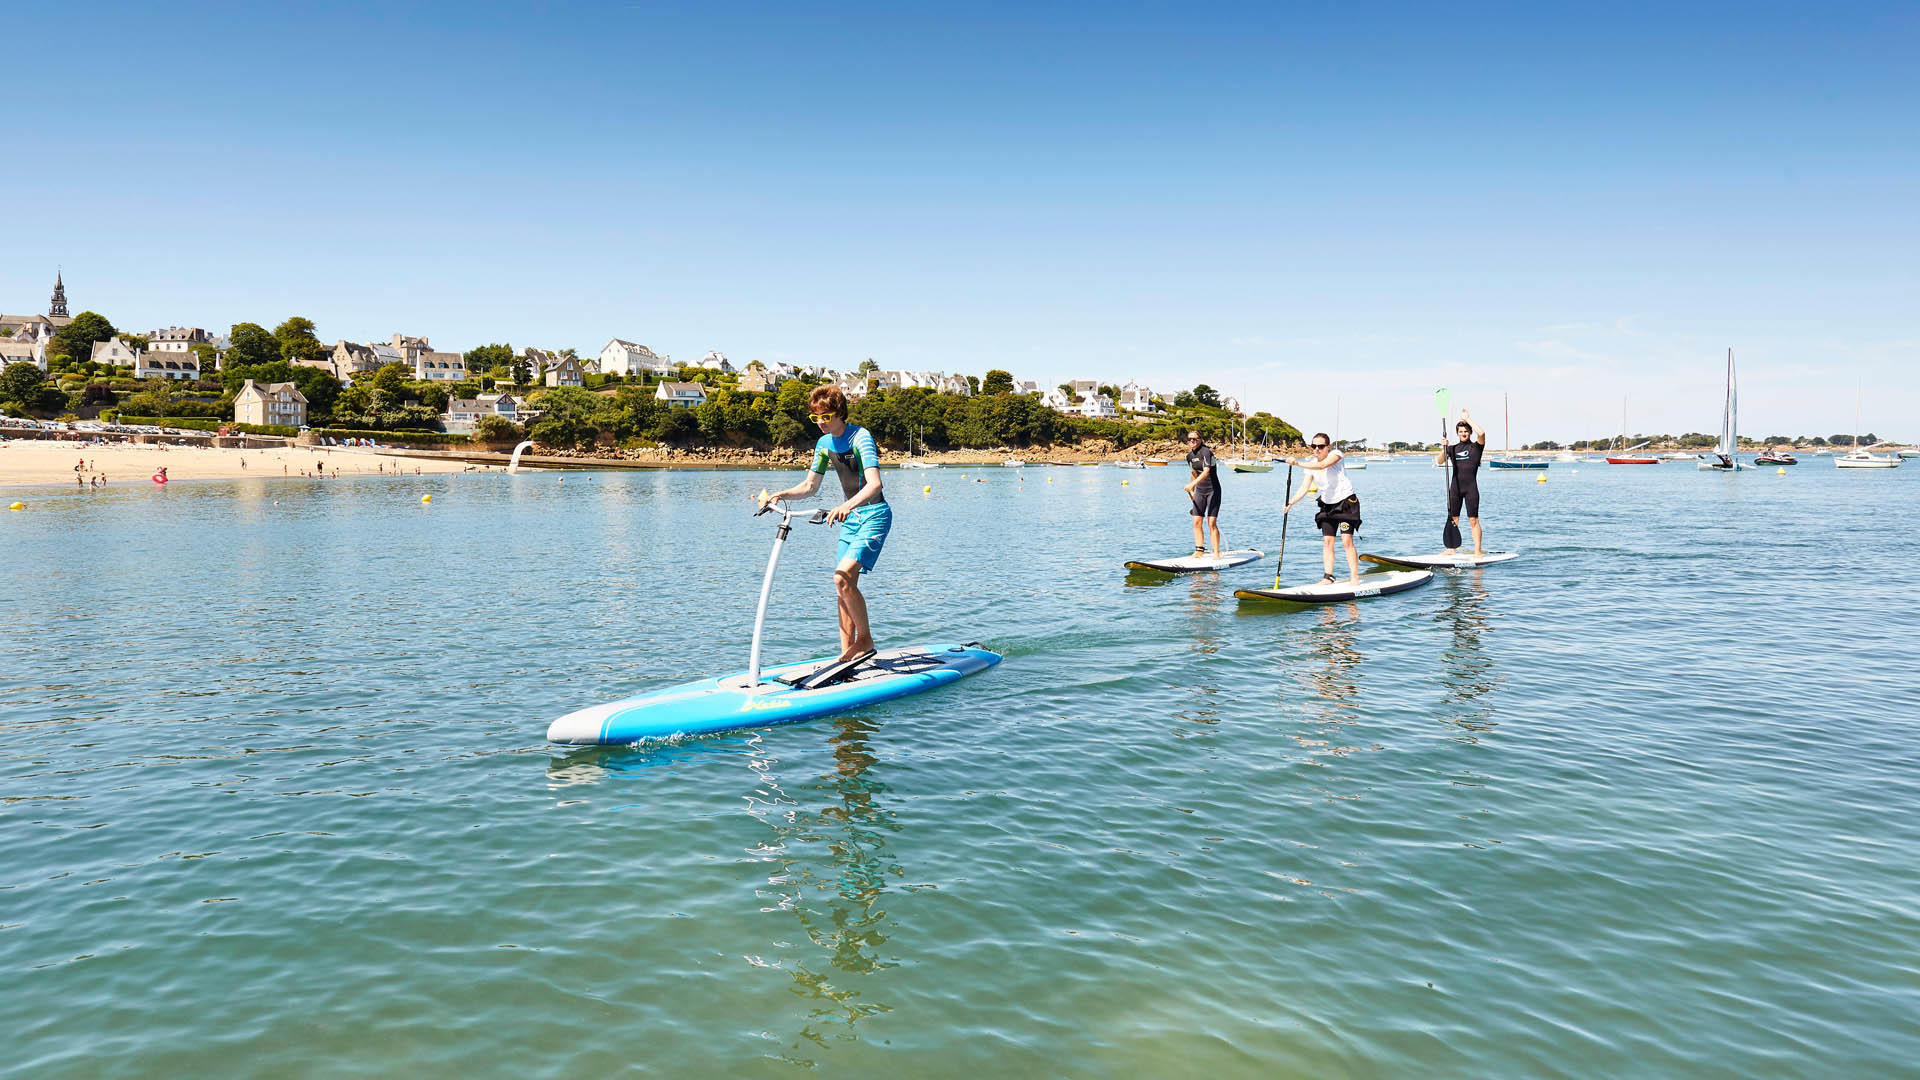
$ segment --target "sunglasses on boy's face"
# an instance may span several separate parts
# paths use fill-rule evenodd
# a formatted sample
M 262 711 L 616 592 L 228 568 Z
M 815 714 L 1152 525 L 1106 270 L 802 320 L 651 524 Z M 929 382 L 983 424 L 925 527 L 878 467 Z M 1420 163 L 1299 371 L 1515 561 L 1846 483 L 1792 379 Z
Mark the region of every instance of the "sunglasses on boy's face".
M 1311 444 L 1312 449 L 1319 450 L 1329 449 L 1329 443 L 1316 442 Z
M 835 418 L 837 414 L 827 414 L 809 413 L 810 417 L 813 422 L 817 424 L 824 424 Z

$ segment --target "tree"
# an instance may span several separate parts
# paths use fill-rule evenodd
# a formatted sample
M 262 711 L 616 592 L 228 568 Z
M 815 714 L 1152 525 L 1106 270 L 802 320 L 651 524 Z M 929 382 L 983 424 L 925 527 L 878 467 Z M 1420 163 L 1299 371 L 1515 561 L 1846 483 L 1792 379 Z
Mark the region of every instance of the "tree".
M 503 416 L 489 414 L 480 417 L 476 422 L 473 437 L 475 441 L 492 444 L 507 443 L 517 441 L 521 435 L 520 428 Z
M 113 326 L 105 317 L 90 311 L 83 311 L 64 327 L 55 333 L 48 346 L 47 353 L 50 357 L 57 354 L 65 355 L 78 362 L 91 360 L 92 345 L 96 342 L 112 340 L 116 332 Z
M 523 389 L 532 383 L 533 376 L 533 370 L 531 361 L 522 356 L 512 357 L 508 366 L 515 386 Z
M 509 344 L 490 344 L 477 347 L 464 355 L 465 365 L 469 372 L 485 372 L 495 368 L 512 369 L 516 359 L 513 347 Z
M 1192 391 L 1180 391 L 1174 397 L 1173 404 L 1174 408 L 1195 408 L 1199 403 Z
M 30 361 L 17 361 L 6 366 L 0 373 L 0 399 L 18 403 L 23 406 L 31 405 L 37 398 L 39 389 L 44 381 L 44 377 L 38 366 Z
M 412 372 L 405 364 L 398 362 L 390 362 L 377 369 L 371 383 L 373 389 L 396 397 L 404 392 L 406 383 Z
M 197 358 L 201 372 L 206 375 L 216 372 L 220 366 L 220 353 L 213 345 L 206 343 L 196 343 L 190 346 L 190 350 Z
M 1194 386 L 1192 396 L 1199 405 L 1208 407 L 1217 408 L 1221 407 L 1220 400 L 1218 392 L 1205 383 Z
M 229 336 L 230 344 L 224 358 L 224 366 L 258 366 L 282 360 L 278 340 L 263 327 L 252 322 L 232 325 Z
M 870 356 L 858 366 L 857 371 L 860 374 L 867 374 L 879 369 L 877 364 Z
M 977 376 L 969 375 L 964 376 L 971 395 L 977 395 L 980 391 L 981 380 Z
M 288 318 L 273 331 L 280 358 L 291 364 L 297 364 L 318 362 L 329 354 L 330 350 L 317 339 L 313 322 L 303 317 L 294 316 Z
M 1077 396 L 1071 384 L 1059 384 L 1057 388 L 1070 400 L 1077 400 Z
M 987 371 L 984 380 L 980 383 L 979 392 L 988 395 L 1006 393 L 1012 393 L 1014 388 L 1013 379 L 1010 372 L 999 369 L 992 369 Z
M 657 440 L 670 443 L 684 443 L 690 440 L 699 430 L 698 422 L 689 409 L 670 407 L 660 413 L 650 433 Z
M 1098 388 L 1098 392 L 1107 396 L 1109 400 L 1117 405 L 1120 399 L 1120 392 L 1118 386 L 1108 385 L 1103 385 Z

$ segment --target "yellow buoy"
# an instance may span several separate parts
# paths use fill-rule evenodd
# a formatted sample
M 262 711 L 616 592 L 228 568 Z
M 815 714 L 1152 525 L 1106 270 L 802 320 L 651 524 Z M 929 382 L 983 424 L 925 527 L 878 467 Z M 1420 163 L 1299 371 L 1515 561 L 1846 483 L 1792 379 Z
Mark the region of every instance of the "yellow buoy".
M 1545 475 L 1540 475 L 1536 477 L 1536 483 L 1545 483 L 1547 479 Z
M 930 485 L 923 486 L 923 493 L 930 493 L 931 489 Z
M 424 504 L 431 503 L 432 497 L 430 494 L 422 496 L 420 501 Z
M 1776 469 L 1776 475 L 1783 476 L 1787 474 L 1784 467 L 1780 467 Z
M 16 501 L 9 505 L 9 510 L 14 511 L 19 511 L 25 508 L 24 502 Z

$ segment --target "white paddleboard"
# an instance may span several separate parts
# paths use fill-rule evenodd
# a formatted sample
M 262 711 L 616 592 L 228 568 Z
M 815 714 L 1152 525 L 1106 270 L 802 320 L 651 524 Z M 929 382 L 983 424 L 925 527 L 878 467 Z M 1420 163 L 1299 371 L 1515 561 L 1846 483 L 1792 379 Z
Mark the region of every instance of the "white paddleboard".
M 1433 580 L 1433 571 L 1421 569 L 1364 574 L 1357 583 L 1344 579 L 1282 589 L 1242 589 L 1235 592 L 1237 598 L 1249 600 L 1273 600 L 1307 604 L 1331 603 L 1393 594 L 1421 586 Z
M 1252 549 L 1226 551 L 1217 557 L 1210 555 L 1154 560 L 1132 560 L 1125 563 L 1126 568 L 1133 570 L 1146 570 L 1174 574 L 1223 570 L 1256 562 L 1264 557 L 1264 552 Z
M 1477 556 L 1465 551 L 1452 554 L 1440 553 L 1412 556 L 1393 556 L 1362 554 L 1360 560 L 1378 565 L 1432 569 L 1447 568 L 1471 568 L 1509 561 L 1518 557 L 1519 552 L 1489 551 Z

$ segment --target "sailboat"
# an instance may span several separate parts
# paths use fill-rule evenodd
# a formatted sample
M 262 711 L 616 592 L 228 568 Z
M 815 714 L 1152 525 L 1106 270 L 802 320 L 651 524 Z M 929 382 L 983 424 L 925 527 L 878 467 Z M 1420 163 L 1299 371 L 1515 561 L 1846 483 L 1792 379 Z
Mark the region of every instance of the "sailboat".
M 1239 448 L 1233 457 L 1223 463 L 1237 473 L 1257 473 L 1272 472 L 1273 466 L 1271 462 L 1264 460 L 1256 460 L 1250 456 L 1246 425 L 1246 421 L 1242 418 Z
M 1610 450 L 1605 459 L 1608 464 L 1621 465 L 1657 465 L 1659 459 L 1644 455 L 1635 456 L 1632 452 L 1647 444 L 1643 442 L 1632 447 L 1628 447 L 1623 450 Z M 1624 444 L 1626 424 L 1626 399 L 1623 395 L 1621 434 L 1617 442 Z
M 1860 403 L 1861 391 L 1857 389 L 1856 406 L 1856 421 L 1853 439 L 1853 449 L 1846 455 L 1834 458 L 1836 468 L 1898 468 L 1902 460 L 1896 456 L 1876 456 L 1869 451 L 1860 449 L 1858 444 L 1860 421 Z
M 1749 468 L 1737 461 L 1737 387 L 1735 379 L 1733 353 L 1730 347 L 1727 353 L 1727 375 L 1722 430 L 1716 453 L 1697 462 L 1697 470 L 1731 472 Z
M 1486 464 L 1495 469 L 1549 469 L 1549 463 L 1543 460 L 1539 461 L 1529 460 L 1524 461 L 1512 459 L 1511 451 L 1510 408 L 1507 395 L 1503 394 L 1503 416 L 1505 423 L 1505 449 L 1501 458 L 1489 460 Z
M 919 444 L 919 429 L 916 425 L 910 441 L 910 456 L 899 463 L 900 468 L 917 469 L 936 469 L 942 467 L 937 463 L 929 462 L 919 459 L 918 455 L 924 452 L 924 446 Z

